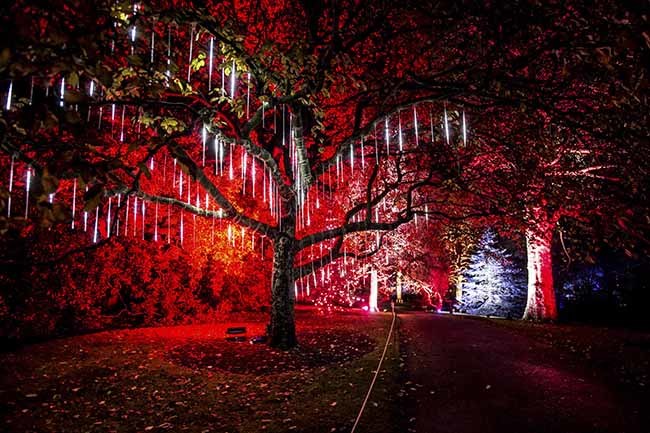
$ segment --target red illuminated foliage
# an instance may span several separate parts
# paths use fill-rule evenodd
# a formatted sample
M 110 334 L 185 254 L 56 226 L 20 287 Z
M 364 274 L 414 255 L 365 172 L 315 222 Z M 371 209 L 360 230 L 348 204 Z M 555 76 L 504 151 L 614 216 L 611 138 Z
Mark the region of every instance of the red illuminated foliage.
M 38 240 L 37 223 L 62 237 L 43 255 L 32 247 L 27 255 L 11 250 L 7 262 L 25 265 L 62 261 L 73 252 L 88 252 L 88 237 L 78 233 L 82 211 L 98 222 L 95 246 L 104 276 L 95 285 L 98 294 L 83 299 L 106 299 L 107 308 L 147 309 L 146 317 L 201 316 L 201 304 L 216 309 L 247 304 L 240 296 L 271 300 L 270 344 L 287 349 L 296 344 L 293 308 L 297 280 L 352 258 L 362 263 L 377 251 L 377 236 L 410 222 L 403 239 L 413 243 L 415 215 L 450 224 L 476 217 L 528 235 L 532 263 L 542 267 L 530 277 L 529 318 L 555 318 L 548 250 L 554 225 L 563 216 L 588 217 L 621 208 L 630 195 L 601 185 L 622 177 L 610 172 L 647 167 L 647 160 L 631 160 L 625 144 L 646 145 L 647 81 L 640 66 L 647 55 L 647 41 L 632 32 L 640 19 L 626 9 L 609 4 L 587 9 L 576 2 L 547 6 L 519 2 L 492 5 L 467 2 L 268 2 L 103 2 L 59 1 L 45 7 L 17 1 L 2 18 L 4 42 L 0 65 L 3 80 L 11 84 L 14 100 L 2 116 L 2 175 L 8 177 L 11 161 L 16 162 L 13 203 L 24 207 L 28 164 L 33 175 L 31 225 L 10 217 L 2 222 Z M 154 260 L 130 260 L 127 239 L 151 240 Z M 266 243 L 273 268 L 256 267 L 262 242 Z M 69 290 L 81 291 L 72 267 L 64 272 Z M 644 174 L 628 183 L 645 195 Z M 140 272 L 125 276 L 119 262 L 139 267 Z M 470 120 L 470 138 L 462 133 L 466 114 Z M 395 268 L 405 268 L 405 257 L 395 257 Z M 139 289 L 151 286 L 153 295 L 140 295 Z M 74 212 L 77 228 L 67 228 Z M 124 237 L 128 217 L 133 231 Z M 644 213 L 633 209 L 630 219 Z M 73 265 L 88 266 L 87 259 Z

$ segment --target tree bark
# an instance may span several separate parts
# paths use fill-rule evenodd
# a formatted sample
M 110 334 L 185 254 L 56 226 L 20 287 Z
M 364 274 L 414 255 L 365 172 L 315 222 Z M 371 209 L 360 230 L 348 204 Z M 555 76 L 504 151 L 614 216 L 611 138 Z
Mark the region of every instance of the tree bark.
M 295 318 L 294 309 L 295 301 L 293 273 L 294 249 L 294 240 L 285 234 L 281 234 L 275 241 L 272 280 L 271 317 L 268 329 L 269 342 L 271 346 L 286 350 L 296 346 L 297 342 L 295 330 Z
M 456 302 L 461 302 L 462 300 L 462 288 L 464 280 L 461 270 L 457 270 L 457 274 L 453 279 L 454 283 L 455 297 Z
M 537 321 L 555 321 L 558 315 L 553 280 L 551 249 L 555 218 L 548 215 L 544 209 L 540 207 L 531 210 L 528 224 L 526 230 L 528 289 L 527 303 L 524 314 L 523 319 Z

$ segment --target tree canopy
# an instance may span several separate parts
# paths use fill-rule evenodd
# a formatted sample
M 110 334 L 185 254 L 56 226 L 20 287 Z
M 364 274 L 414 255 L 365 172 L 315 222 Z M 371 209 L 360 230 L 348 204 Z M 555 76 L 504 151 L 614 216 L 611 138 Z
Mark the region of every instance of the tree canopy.
M 549 250 L 556 221 L 568 217 L 597 222 L 623 232 L 638 245 L 647 245 L 647 79 L 648 37 L 642 30 L 647 18 L 637 5 L 604 1 L 588 6 L 580 2 L 464 2 L 312 1 L 280 2 L 102 1 L 91 4 L 70 0 L 50 2 L 18 1 L 3 10 L 0 77 L 6 90 L 0 128 L 3 176 L 11 179 L 5 193 L 4 226 L 31 233 L 20 216 L 74 239 L 73 252 L 109 243 L 112 236 L 130 236 L 187 246 L 190 230 L 214 241 L 215 224 L 227 233 L 226 247 L 265 242 L 273 251 L 270 336 L 272 344 L 287 348 L 295 344 L 293 310 L 298 280 L 342 259 L 363 261 L 381 248 L 383 234 L 425 216 L 451 226 L 460 221 L 490 219 L 525 234 L 529 247 L 529 305 L 526 315 L 534 319 L 555 318 Z M 32 262 L 49 262 L 62 252 L 31 258 Z M 7 263 L 27 260 L 9 255 Z M 80 235 L 82 225 L 93 237 Z

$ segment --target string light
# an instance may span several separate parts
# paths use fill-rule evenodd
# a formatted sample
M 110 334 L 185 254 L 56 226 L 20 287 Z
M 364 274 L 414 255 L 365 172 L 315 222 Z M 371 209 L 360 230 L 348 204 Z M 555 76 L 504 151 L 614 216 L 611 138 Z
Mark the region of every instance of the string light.
M 142 239 L 145 240 L 146 217 L 146 204 L 145 200 L 141 200 L 142 226 Z
M 215 137 L 214 142 L 215 162 L 215 176 L 218 172 L 220 158 L 219 145 L 219 141 L 217 137 Z
M 6 101 L 5 109 L 8 111 L 11 109 L 12 96 L 13 88 L 13 80 L 10 80 L 9 85 Z
M 121 195 L 122 194 L 118 193 L 117 198 L 117 208 L 118 210 L 116 211 L 117 215 L 116 216 L 117 220 L 116 225 L 116 235 L 119 236 L 120 230 L 120 225 L 119 210 L 121 206 Z
M 15 154 L 12 154 L 11 158 L 10 167 L 10 171 L 8 191 L 9 194 L 7 200 L 7 217 L 11 217 L 12 194 L 13 188 L 13 183 L 15 163 Z
M 385 119 L 385 140 L 386 144 L 387 156 L 390 155 L 390 141 L 389 124 L 389 120 L 387 116 Z
M 181 209 L 180 224 L 180 242 L 181 246 L 183 245 L 184 237 L 184 213 Z
M 120 140 L 120 142 L 123 142 L 124 140 L 124 132 L 125 114 L 126 106 L 123 106 L 121 118 Z
M 435 136 L 434 133 L 434 127 L 433 114 L 433 110 L 430 110 L 429 115 L 430 113 L 430 126 L 431 142 L 433 145 Z
M 99 206 L 96 207 L 96 212 L 94 224 L 93 239 L 93 243 L 97 243 L 98 239 L 98 228 L 99 210 Z
M 154 62 L 154 58 L 155 38 L 155 31 L 156 30 L 152 29 L 150 44 L 150 63 L 153 64 Z
M 403 137 L 402 132 L 401 115 L 401 111 L 402 110 L 398 111 L 398 139 L 399 149 L 401 153 L 403 150 Z
M 136 196 L 134 197 L 133 210 L 133 236 L 137 236 L 137 227 L 138 207 L 138 197 Z
M 109 197 L 108 204 L 107 216 L 106 221 L 106 227 L 107 237 L 111 237 L 111 209 L 112 199 L 113 198 Z
M 112 104 L 111 105 L 111 136 L 113 136 L 114 132 L 114 123 L 116 107 L 114 103 Z
M 191 78 L 191 69 L 192 65 L 193 53 L 194 37 L 196 24 L 193 23 L 191 27 L 190 43 L 189 52 L 188 70 L 187 77 L 187 81 L 189 85 Z
M 130 205 L 130 196 L 127 196 L 127 200 L 125 210 L 125 224 L 124 235 L 127 236 L 128 236 L 128 225 L 129 221 Z
M 463 145 L 466 146 L 467 144 L 467 128 L 465 112 L 463 110 L 462 117 L 462 129 L 463 141 Z
M 77 210 L 77 178 L 75 178 L 72 182 L 72 228 L 74 231 L 74 220 L 75 214 Z
M 166 72 L 167 82 L 167 86 L 169 86 L 169 81 L 171 77 L 171 23 L 168 27 L 167 49 L 167 68 Z
M 246 116 L 247 120 L 250 116 L 249 114 L 250 98 L 251 79 L 251 75 L 249 71 L 247 74 L 247 88 L 246 107 Z
M 210 36 L 209 51 L 209 57 L 208 78 L 208 90 L 211 91 L 212 87 L 213 62 L 214 52 L 214 37 Z
M 157 201 L 155 204 L 155 212 L 154 231 L 154 241 L 158 241 L 158 220 L 159 204 Z
M 225 69 L 223 66 L 221 69 L 221 93 L 222 97 L 225 96 Z
M 256 160 L 252 159 L 251 164 L 251 170 L 252 190 L 252 196 L 255 197 L 255 193 L 256 193 L 255 189 L 256 177 L 256 166 L 255 161 Z
M 65 77 L 62 77 L 60 87 L 60 107 L 64 107 L 64 102 L 65 84 Z
M 205 125 L 203 125 L 202 130 L 202 165 L 205 166 L 206 156 L 206 149 L 207 133 L 207 129 Z
M 264 130 L 265 126 L 265 108 L 267 103 L 268 102 L 264 101 L 262 103 L 262 127 Z
M 419 137 L 418 124 L 417 109 L 416 105 L 413 105 L 413 114 L 414 130 L 416 147 L 420 146 L 419 145 Z
M 29 100 L 28 104 L 31 106 L 33 102 L 34 90 L 34 77 L 32 76 L 30 80 L 30 89 Z
M 450 142 L 450 134 L 449 127 L 448 116 L 446 106 L 444 109 L 444 130 L 446 139 L 446 143 L 449 144 Z
M 25 219 L 29 218 L 28 217 L 29 207 L 29 195 L 30 191 L 31 175 L 31 170 L 28 166 L 26 176 L 26 197 L 25 201 L 26 205 L 25 210 Z
M 84 224 L 84 232 L 88 231 L 87 230 L 88 217 L 88 213 L 85 209 L 84 212 L 83 216 Z M 85 190 L 87 193 L 88 189 L 88 186 L 86 186 Z
M 236 67 L 235 60 L 232 61 L 231 78 L 231 89 L 230 96 L 233 100 L 235 98 L 236 82 Z

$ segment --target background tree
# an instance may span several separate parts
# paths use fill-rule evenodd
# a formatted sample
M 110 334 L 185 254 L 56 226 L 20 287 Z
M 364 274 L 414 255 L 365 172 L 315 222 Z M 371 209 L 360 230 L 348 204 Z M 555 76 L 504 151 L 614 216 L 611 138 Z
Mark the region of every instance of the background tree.
M 449 290 L 453 291 L 454 299 L 458 302 L 462 302 L 463 290 L 463 284 L 465 280 L 465 273 L 470 262 L 471 254 L 472 250 L 475 246 L 478 236 L 478 230 L 468 223 L 460 222 L 462 223 L 449 224 L 444 227 L 442 235 L 446 254 L 449 264 Z M 447 294 L 443 292 L 443 296 Z
M 455 83 L 463 89 L 454 100 L 466 106 L 482 107 L 473 117 L 472 161 L 463 165 L 465 178 L 482 196 L 507 230 L 524 232 L 527 240 L 529 271 L 529 296 L 525 317 L 534 320 L 557 319 L 552 267 L 551 244 L 558 221 L 574 218 L 610 228 L 593 232 L 628 232 L 625 242 L 647 248 L 646 224 L 641 216 L 647 207 L 638 199 L 644 196 L 648 170 L 647 139 L 648 86 L 644 63 L 648 58 L 648 42 L 641 29 L 646 19 L 641 11 L 632 4 L 603 2 L 588 8 L 578 1 L 552 5 L 525 2 L 469 6 L 467 22 L 478 37 L 470 41 L 462 36 L 444 47 L 432 46 L 431 50 L 442 56 L 463 46 L 468 54 L 454 70 Z M 421 75 L 423 85 L 435 86 L 438 78 Z
M 339 291 L 362 297 L 367 300 L 370 289 L 370 270 L 376 270 L 379 290 L 379 300 L 387 298 L 395 292 L 399 280 L 404 293 L 421 295 L 426 299 L 436 299 L 444 295 L 447 289 L 448 267 L 443 248 L 439 236 L 440 221 L 426 215 L 416 215 L 413 220 L 392 231 L 367 237 L 349 238 L 347 251 L 352 252 L 368 250 L 373 244 L 380 245 L 381 254 L 375 254 L 358 261 L 352 257 L 337 264 L 344 267 L 341 271 L 323 272 L 327 284 L 318 284 L 317 292 Z
M 526 281 L 524 269 L 521 263 L 517 263 L 513 258 L 513 254 L 500 246 L 496 234 L 488 228 L 483 234 L 473 250 L 463 274 L 465 282 L 463 286 L 463 295 L 459 301 L 459 310 L 471 314 L 511 317 L 521 316 L 526 303 L 525 290 Z

